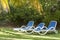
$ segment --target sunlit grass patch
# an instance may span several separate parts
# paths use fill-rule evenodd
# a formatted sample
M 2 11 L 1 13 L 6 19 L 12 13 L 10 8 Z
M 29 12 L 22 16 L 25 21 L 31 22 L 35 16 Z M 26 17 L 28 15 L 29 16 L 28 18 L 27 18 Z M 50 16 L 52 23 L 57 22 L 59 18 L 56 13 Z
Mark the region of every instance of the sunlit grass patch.
M 0 37 L 0 39 L 9 40 L 33 40 L 31 39 L 24 39 L 12 38 Z
M 60 40 L 60 35 L 59 37 L 60 33 L 56 34 L 50 34 L 42 36 L 43 35 L 36 34 L 38 35 L 32 34 L 23 33 L 19 31 L 14 31 L 13 29 L 9 28 L 0 28 L 0 39 L 3 40 Z

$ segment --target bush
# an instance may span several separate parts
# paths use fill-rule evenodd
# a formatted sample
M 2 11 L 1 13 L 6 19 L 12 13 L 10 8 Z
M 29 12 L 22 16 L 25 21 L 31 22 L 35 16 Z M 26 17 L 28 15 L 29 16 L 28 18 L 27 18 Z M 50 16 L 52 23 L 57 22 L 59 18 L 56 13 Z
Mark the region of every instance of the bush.
M 27 22 L 31 20 L 35 21 L 35 24 L 37 24 L 43 21 L 44 23 L 45 21 L 47 25 L 51 20 L 55 20 L 59 22 L 60 22 L 60 14 L 59 16 L 60 12 L 58 9 L 60 6 L 58 1 L 58 5 L 56 1 L 57 0 L 40 0 L 41 3 L 45 13 L 45 15 L 40 15 L 40 12 L 36 11 L 38 10 L 33 7 L 31 7 L 29 3 L 27 5 L 26 1 L 28 0 L 25 0 L 24 4 L 22 0 L 22 2 L 21 6 L 18 2 L 17 4 L 15 3 L 8 4 L 10 5 L 10 13 L 6 14 L 3 14 L 6 16 L 0 16 L 3 18 L 0 18 L 0 20 L 6 20 L 10 22 L 12 22 L 16 25 L 21 26 L 22 24 L 26 24 Z M 15 2 L 12 0 L 11 0 L 11 1 Z M 16 3 L 16 0 L 15 1 Z M 21 1 L 20 0 L 20 2 L 21 2 Z M 53 7 L 52 8 L 52 6 L 53 6 Z M 58 7 L 58 8 L 57 9 L 57 7 Z
M 15 8 L 11 6 L 10 5 L 11 12 L 8 17 L 8 19 L 16 25 L 20 25 L 25 24 L 29 21 L 33 20 L 34 21 L 38 23 L 42 21 L 43 18 L 41 14 L 40 16 L 40 14 L 37 10 L 33 8 L 29 8 L 29 6 L 21 5 L 23 6 L 21 6 L 17 8 L 15 6 Z M 38 21 L 39 22 L 37 22 L 37 21 Z

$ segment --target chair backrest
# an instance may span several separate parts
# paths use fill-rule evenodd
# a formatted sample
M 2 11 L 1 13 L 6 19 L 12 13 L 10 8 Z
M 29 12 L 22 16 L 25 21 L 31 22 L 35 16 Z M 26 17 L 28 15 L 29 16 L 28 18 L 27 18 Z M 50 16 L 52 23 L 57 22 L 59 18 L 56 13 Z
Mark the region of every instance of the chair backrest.
M 48 30 L 50 27 L 55 27 L 56 29 L 57 21 L 51 21 L 48 26 Z
M 37 27 L 40 28 L 41 28 L 46 24 L 44 23 L 39 23 Z
M 29 21 L 27 25 L 25 26 L 33 26 L 34 22 L 35 21 Z
M 44 28 L 45 23 L 42 23 L 38 24 L 38 25 L 34 30 L 38 31 Z
M 26 28 L 28 28 L 26 29 L 32 28 L 33 24 L 34 26 L 34 21 L 29 21 Z

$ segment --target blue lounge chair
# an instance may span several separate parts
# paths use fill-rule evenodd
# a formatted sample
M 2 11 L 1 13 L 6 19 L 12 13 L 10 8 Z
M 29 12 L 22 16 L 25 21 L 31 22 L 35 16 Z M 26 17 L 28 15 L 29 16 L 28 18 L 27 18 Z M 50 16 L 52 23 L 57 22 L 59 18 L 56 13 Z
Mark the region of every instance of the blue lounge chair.
M 26 26 L 22 26 L 20 29 L 20 31 L 24 32 L 32 30 L 34 23 L 34 21 L 29 21 L 27 25 Z
M 38 33 L 40 34 L 40 29 L 41 31 L 44 27 L 45 29 L 45 23 L 41 23 L 37 25 L 36 28 L 33 29 L 31 33 L 35 33 L 33 32 Z
M 13 28 L 13 30 L 17 31 L 21 31 L 19 30 L 23 31 L 27 30 L 31 30 L 32 26 L 33 28 L 34 22 L 35 21 L 29 21 L 27 25 L 26 26 L 24 25 L 19 28 Z
M 57 23 L 57 21 L 51 21 L 48 26 L 45 30 L 40 30 L 45 33 L 42 34 L 40 35 L 44 35 L 48 33 L 46 32 L 52 31 L 56 33 L 58 33 L 56 29 Z

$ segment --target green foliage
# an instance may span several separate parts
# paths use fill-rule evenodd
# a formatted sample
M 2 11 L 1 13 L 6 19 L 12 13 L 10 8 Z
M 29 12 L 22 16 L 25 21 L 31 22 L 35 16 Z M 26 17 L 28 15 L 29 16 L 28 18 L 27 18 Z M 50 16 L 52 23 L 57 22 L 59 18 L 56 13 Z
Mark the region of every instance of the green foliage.
M 28 21 L 30 21 L 30 20 L 34 20 L 35 22 L 37 22 L 37 23 L 39 22 L 42 21 L 43 17 L 42 15 L 40 15 L 40 13 L 36 9 L 34 9 L 34 7 L 32 7 L 30 2 L 33 2 L 30 0 L 30 2 L 28 0 L 11 0 L 9 1 L 9 6 L 10 6 L 10 13 L 7 14 L 5 14 L 4 18 L 5 17 L 6 20 L 10 22 L 13 22 L 15 25 L 21 25 L 28 22 Z M 37 21 L 38 21 L 38 22 Z
M 10 0 L 9 4 L 10 8 L 10 13 L 6 14 L 2 14 L 6 16 L 1 16 L 0 19 L 1 21 L 2 19 L 5 20 L 15 23 L 15 25 L 20 25 L 25 24 L 29 21 L 32 20 L 36 22 L 36 24 L 43 21 L 44 22 L 46 22 L 48 24 L 51 20 L 55 20 L 59 22 L 60 22 L 60 11 L 58 10 L 60 6 L 59 3 L 57 5 L 57 0 L 39 0 L 42 5 L 43 9 L 44 9 L 45 15 L 40 15 L 40 14 L 37 10 L 37 8 L 36 10 L 33 6 L 32 7 L 30 2 L 32 2 L 31 0 L 30 1 L 29 3 L 29 1 L 25 0 Z M 56 11 L 51 13 L 51 11 L 50 11 L 52 6 L 53 6 L 56 5 L 57 9 L 56 7 Z
M 52 20 L 54 20 L 58 21 L 58 26 L 60 23 L 60 9 L 59 11 L 60 5 L 60 1 L 54 0 L 40 0 L 40 1 L 43 6 L 43 7 L 45 14 L 43 21 L 44 22 L 47 24 Z M 56 5 L 54 6 L 56 6 L 56 11 L 52 12 L 50 11 L 52 6 Z
M 60 9 L 60 0 L 58 0 L 57 4 L 58 6 L 59 11 Z
M 36 9 L 32 8 L 29 8 L 29 5 L 25 6 L 27 5 L 23 5 L 17 8 L 15 6 L 15 8 L 11 6 L 10 7 L 11 13 L 9 14 L 9 18 L 11 19 L 8 19 L 12 22 L 13 22 L 18 25 L 21 25 L 31 20 L 34 20 L 36 22 L 37 21 L 41 22 L 39 21 L 42 21 L 43 18 Z M 37 23 L 38 23 L 39 22 L 37 22 Z

